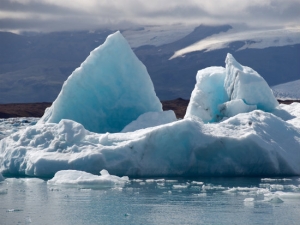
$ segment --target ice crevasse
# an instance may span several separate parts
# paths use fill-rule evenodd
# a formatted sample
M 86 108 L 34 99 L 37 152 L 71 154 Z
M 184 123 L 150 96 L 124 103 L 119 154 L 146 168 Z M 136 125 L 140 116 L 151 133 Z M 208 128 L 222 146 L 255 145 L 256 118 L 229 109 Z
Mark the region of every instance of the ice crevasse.
M 104 169 L 115 175 L 132 177 L 161 176 L 263 176 L 300 175 L 300 104 L 279 105 L 267 84 L 259 74 L 250 68 L 242 66 L 229 54 L 226 59 L 226 67 L 210 67 L 198 72 L 196 83 L 185 118 L 181 120 L 175 120 L 173 112 L 163 112 L 154 91 L 149 75 L 145 73 L 140 81 L 132 87 L 121 87 L 122 91 L 131 92 L 111 108 L 111 95 L 106 95 L 105 89 L 119 90 L 122 83 L 128 84 L 129 80 L 123 81 L 128 73 L 126 61 L 120 60 L 117 56 L 109 59 L 103 56 L 103 62 L 108 67 L 111 62 L 116 72 L 125 67 L 124 76 L 114 78 L 115 83 L 109 81 L 99 92 L 92 86 L 106 81 L 97 81 L 87 78 L 82 86 L 71 79 L 78 79 L 76 70 L 68 80 L 51 108 L 45 114 L 40 123 L 14 133 L 0 141 L 0 169 L 3 174 L 45 177 L 53 177 L 56 172 L 63 170 L 79 170 L 95 174 Z M 137 84 L 143 89 L 138 95 L 144 105 L 153 102 L 153 107 L 132 110 L 136 113 L 134 118 L 128 118 L 130 114 L 126 107 L 133 108 L 132 99 L 138 100 L 134 95 Z M 123 49 L 127 45 L 120 33 L 114 33 L 98 50 L 113 40 L 121 39 L 121 42 L 110 46 L 113 52 L 114 48 Z M 115 130 L 114 123 L 109 123 L 111 118 L 106 115 L 117 109 L 116 117 L 126 116 L 127 120 Z M 96 69 L 94 64 L 89 65 L 90 57 L 80 66 L 88 71 L 91 67 L 98 72 L 103 70 L 100 65 Z M 72 96 L 73 92 L 80 93 L 81 105 L 74 101 L 71 106 L 66 103 Z M 89 121 L 99 121 L 96 126 L 104 131 L 96 131 L 88 127 Z M 84 107 L 87 116 L 84 121 L 80 120 L 82 115 L 73 116 Z M 130 70 L 138 70 L 136 60 Z M 102 98 L 104 94 L 107 101 L 97 101 Z M 62 116 L 65 109 L 69 117 Z M 50 118 L 57 113 L 56 120 Z M 65 175 L 61 173 L 55 179 Z M 100 107 L 94 105 L 102 102 Z M 139 105 L 138 101 L 133 103 Z

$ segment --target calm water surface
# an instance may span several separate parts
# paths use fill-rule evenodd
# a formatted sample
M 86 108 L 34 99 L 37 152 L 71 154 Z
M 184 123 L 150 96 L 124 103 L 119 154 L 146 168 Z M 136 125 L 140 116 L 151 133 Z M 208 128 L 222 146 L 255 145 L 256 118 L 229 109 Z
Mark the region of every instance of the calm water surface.
M 148 179 L 132 180 L 123 187 L 119 187 L 103 189 L 99 187 L 85 188 L 79 187 L 49 186 L 45 180 L 27 178 L 9 178 L 0 183 L 0 225 L 21 224 L 60 224 L 64 225 L 91 224 L 299 224 L 300 218 L 300 177 L 292 178 L 265 179 L 255 178 L 217 178 L 211 179 L 207 178 L 187 179 L 176 178 L 172 179 Z

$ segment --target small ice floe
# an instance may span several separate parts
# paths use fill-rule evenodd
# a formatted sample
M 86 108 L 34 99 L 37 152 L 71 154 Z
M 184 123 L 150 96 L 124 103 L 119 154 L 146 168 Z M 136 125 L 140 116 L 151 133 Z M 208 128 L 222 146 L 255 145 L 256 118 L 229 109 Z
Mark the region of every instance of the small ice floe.
M 194 185 L 203 185 L 205 183 L 197 181 L 192 181 L 191 184 Z
M 134 179 L 131 181 L 136 182 L 143 182 L 143 180 L 139 179 Z
M 270 191 L 280 191 L 284 190 L 284 186 L 283 185 L 273 184 L 274 185 L 270 185 Z
M 281 203 L 285 202 L 283 201 L 278 193 L 268 193 L 270 194 L 265 194 L 264 197 L 264 201 L 272 203 Z
M 200 197 L 206 197 L 207 195 L 207 193 L 199 193 L 197 194 L 193 194 L 193 196 Z
M 177 183 L 179 181 L 177 180 L 167 180 L 164 182 L 171 183 Z
M 145 179 L 146 183 L 152 183 L 156 181 L 153 179 L 146 179 L 146 181 Z
M 7 209 L 6 212 L 10 212 L 8 213 L 15 212 L 19 212 L 23 210 L 19 209 Z
M 129 182 L 129 178 L 127 176 L 121 177 L 110 175 L 107 170 L 101 170 L 100 174 L 102 174 L 100 176 L 91 174 L 83 171 L 71 170 L 63 170 L 58 172 L 57 172 L 53 178 L 46 183 L 49 185 L 57 185 L 74 186 L 84 188 L 88 187 L 89 188 L 107 188 L 119 186 L 123 186 L 125 183 Z
M 279 179 L 269 178 L 263 178 L 262 177 L 261 182 L 283 182 L 292 181 L 292 179 L 286 178 Z
M 173 185 L 172 188 L 175 189 L 184 189 L 188 188 L 188 185 Z
M 286 192 L 278 191 L 274 193 L 282 199 L 285 200 L 294 200 L 299 201 L 300 197 L 300 193 L 290 192 Z
M 165 179 L 156 179 L 155 182 L 160 183 L 165 182 Z
M 246 207 L 253 207 L 254 205 L 254 200 L 256 199 L 252 198 L 245 198 L 243 202 Z
M 246 198 L 245 197 L 244 202 L 253 202 L 254 200 L 254 198 Z
M 203 191 L 218 191 L 225 190 L 225 187 L 223 187 L 220 185 L 216 185 L 216 186 L 208 184 L 209 185 L 203 185 L 202 188 Z
M 267 188 L 248 187 L 233 187 L 235 188 L 230 188 L 227 190 L 223 191 L 223 193 L 230 194 L 249 195 L 255 195 L 266 194 L 270 193 L 270 190 Z

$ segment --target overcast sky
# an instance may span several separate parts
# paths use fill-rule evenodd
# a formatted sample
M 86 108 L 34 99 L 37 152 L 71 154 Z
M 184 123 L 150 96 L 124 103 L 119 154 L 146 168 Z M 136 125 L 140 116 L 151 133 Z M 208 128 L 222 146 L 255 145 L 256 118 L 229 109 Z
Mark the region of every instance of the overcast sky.
M 103 27 L 111 28 L 116 25 L 120 27 L 130 24 L 138 24 L 143 25 L 184 23 L 197 24 L 246 24 L 253 27 L 271 27 L 269 26 L 282 27 L 299 26 L 300 16 L 300 0 L 193 0 L 88 0 L 0 0 L 0 30 L 13 31 L 41 31 L 84 30 L 95 29 Z

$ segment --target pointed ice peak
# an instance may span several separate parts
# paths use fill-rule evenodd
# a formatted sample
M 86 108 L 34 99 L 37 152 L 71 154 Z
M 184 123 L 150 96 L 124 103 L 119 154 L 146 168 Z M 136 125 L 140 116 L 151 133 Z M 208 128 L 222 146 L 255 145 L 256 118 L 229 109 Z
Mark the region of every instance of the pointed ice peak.
M 226 93 L 227 91 L 228 100 L 242 99 L 246 104 L 251 105 L 256 105 L 258 110 L 259 109 L 270 112 L 277 107 L 278 103 L 273 94 L 272 91 L 263 77 L 259 75 L 256 71 L 249 67 L 244 66 L 237 62 L 233 56 L 228 52 L 225 62 L 226 62 L 226 74 L 224 82 L 224 86 Z
M 118 43 L 122 42 L 122 44 L 126 43 L 129 47 L 129 45 L 127 41 L 121 33 L 120 31 L 116 31 L 116 32 L 111 34 L 108 36 L 107 37 L 105 43 L 107 42 L 109 43 L 116 42 L 120 42 Z
M 239 63 L 237 62 L 235 58 L 234 58 L 232 54 L 229 53 L 228 52 L 225 60 L 226 66 L 227 68 L 229 65 L 233 65 L 240 70 L 243 70 L 243 66 Z
M 65 82 L 59 95 L 38 123 L 52 122 L 50 123 L 58 123 L 63 119 L 67 119 L 75 121 L 83 125 L 87 130 L 100 133 L 113 132 L 119 132 L 128 124 L 135 120 L 141 115 L 147 112 L 161 112 L 162 108 L 161 104 L 155 93 L 152 82 L 146 68 L 143 64 L 136 56 L 126 40 L 121 33 L 118 31 L 113 34 L 109 35 L 104 43 L 92 51 L 85 61 L 73 72 Z

